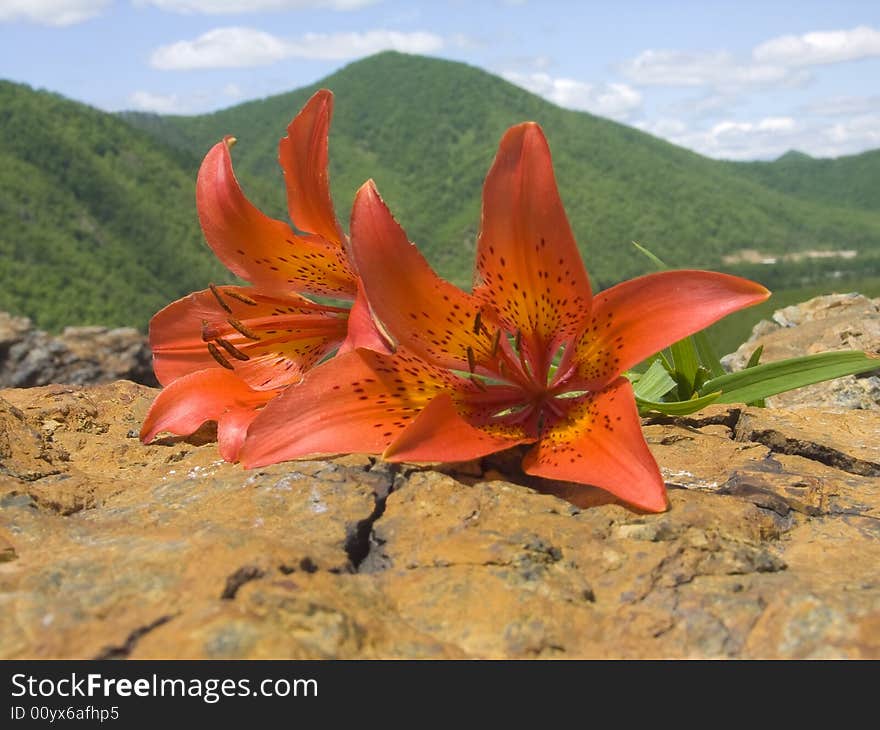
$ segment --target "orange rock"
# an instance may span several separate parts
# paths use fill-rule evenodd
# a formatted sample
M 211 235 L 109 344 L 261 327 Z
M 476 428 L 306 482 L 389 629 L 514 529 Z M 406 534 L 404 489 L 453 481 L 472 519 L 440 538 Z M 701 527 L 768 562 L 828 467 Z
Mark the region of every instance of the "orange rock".
M 252 471 L 221 462 L 209 428 L 189 439 L 168 438 L 145 448 L 135 436 L 154 390 L 123 381 L 95 387 L 54 386 L 0 393 L 0 658 L 125 657 L 225 658 L 682 657 L 880 657 L 880 587 L 875 572 L 880 560 L 880 412 L 809 412 L 717 406 L 692 416 L 646 423 L 645 433 L 669 487 L 671 509 L 657 516 L 633 512 L 600 491 L 532 478 L 518 472 L 516 454 L 436 469 L 386 464 L 364 455 L 287 463 Z

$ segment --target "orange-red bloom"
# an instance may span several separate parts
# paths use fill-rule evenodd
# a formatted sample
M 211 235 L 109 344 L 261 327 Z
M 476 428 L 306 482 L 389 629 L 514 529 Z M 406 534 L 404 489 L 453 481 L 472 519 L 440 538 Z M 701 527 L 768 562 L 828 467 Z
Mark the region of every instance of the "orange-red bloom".
M 339 347 L 345 351 L 355 346 L 385 347 L 373 324 L 346 252 L 347 238 L 335 216 L 328 183 L 328 135 L 332 112 L 332 94 L 324 89 L 313 96 L 289 126 L 279 148 L 279 159 L 284 173 L 290 217 L 296 227 L 267 217 L 245 197 L 233 172 L 230 149 L 235 139 L 228 137 L 214 146 L 203 160 L 197 180 L 197 210 L 206 241 L 229 270 L 250 282 L 252 286 L 213 286 L 172 303 L 154 316 L 149 327 L 156 377 L 166 387 L 153 404 L 140 434 L 145 443 L 162 430 L 186 435 L 207 420 L 219 420 L 218 438 L 223 457 L 234 461 L 249 423 L 264 404 Z M 355 301 L 352 310 L 311 301 L 299 292 Z M 235 429 L 223 425 L 234 421 Z
M 665 272 L 627 281 L 594 297 L 557 190 L 548 146 L 540 127 L 528 122 L 507 131 L 485 184 L 474 293 L 467 294 L 437 276 L 395 222 L 370 181 L 359 191 L 351 218 L 352 255 L 372 310 L 399 344 L 393 355 L 358 349 L 316 369 L 264 409 L 251 426 L 241 456 L 248 467 L 304 456 L 349 451 L 380 453 L 392 461 L 447 461 L 474 458 L 517 444 L 533 443 L 522 464 L 529 474 L 600 486 L 641 509 L 660 511 L 666 507 L 664 482 L 642 435 L 632 388 L 622 373 L 651 354 L 738 309 L 764 300 L 770 294 L 758 284 L 728 275 L 698 271 Z

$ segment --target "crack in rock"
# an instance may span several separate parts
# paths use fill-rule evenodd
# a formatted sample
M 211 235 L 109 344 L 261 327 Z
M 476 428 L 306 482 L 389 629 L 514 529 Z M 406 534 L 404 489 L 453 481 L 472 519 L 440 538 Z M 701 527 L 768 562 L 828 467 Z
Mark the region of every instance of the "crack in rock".
M 745 500 L 762 509 L 770 510 L 780 517 L 784 518 L 788 516 L 792 510 L 804 513 L 811 517 L 821 513 L 817 508 L 806 508 L 793 503 L 772 491 L 754 483 L 747 478 L 735 473 L 722 487 L 717 490 L 715 494 L 734 496 Z
M 858 476 L 875 477 L 880 476 L 880 465 L 859 459 L 827 446 L 813 442 L 790 438 L 773 429 L 749 432 L 746 437 L 750 441 L 764 445 L 776 453 L 803 457 Z
M 168 614 L 162 616 L 150 623 L 137 628 L 130 633 L 124 642 L 120 645 L 105 647 L 99 654 L 94 657 L 94 660 L 106 660 L 123 659 L 128 658 L 141 638 L 145 635 L 175 618 L 178 614 Z
M 738 408 L 732 408 L 724 412 L 707 414 L 699 417 L 693 415 L 687 416 L 651 415 L 642 420 L 648 425 L 671 425 L 689 429 L 698 429 L 713 425 L 725 425 L 733 431 L 739 422 L 743 411 Z
M 351 572 L 374 572 L 382 568 L 382 560 L 379 556 L 373 560 L 372 549 L 381 545 L 382 541 L 377 538 L 374 532 L 374 526 L 384 513 L 388 496 L 393 492 L 397 476 L 406 476 L 401 471 L 400 465 L 375 459 L 368 471 L 388 477 L 373 490 L 374 508 L 368 516 L 349 527 L 343 547 L 348 557 Z
M 256 566 L 242 566 L 227 578 L 225 586 L 220 598 L 224 600 L 230 600 L 234 599 L 239 589 L 248 582 L 262 578 L 265 574 L 263 570 Z

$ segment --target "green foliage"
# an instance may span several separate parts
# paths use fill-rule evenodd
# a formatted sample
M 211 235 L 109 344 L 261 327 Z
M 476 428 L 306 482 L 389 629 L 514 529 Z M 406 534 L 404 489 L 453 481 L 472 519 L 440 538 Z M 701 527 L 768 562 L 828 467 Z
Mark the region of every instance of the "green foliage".
M 67 100 L 12 83 L 0 82 L 0 295 L 0 309 L 30 316 L 40 326 L 55 330 L 67 324 L 145 325 L 152 314 L 175 298 L 228 274 L 201 243 L 194 203 L 194 173 L 197 160 L 162 145 L 113 116 Z
M 880 210 L 880 187 L 877 183 L 880 170 L 880 149 L 863 153 L 831 159 L 816 159 L 799 152 L 789 152 L 772 162 L 729 163 L 735 171 L 770 188 L 816 202 L 843 206 L 857 209 Z
M 880 258 L 880 208 L 870 195 L 847 204 L 838 199 L 814 199 L 799 189 L 784 190 L 751 172 L 749 166 L 713 161 L 612 121 L 557 107 L 490 74 L 459 63 L 388 52 L 354 63 L 311 87 L 191 118 L 130 113 L 114 116 L 15 84 L 0 83 L 0 162 L 0 307 L 28 314 L 46 327 L 85 322 L 144 324 L 156 309 L 189 291 L 230 278 L 201 241 L 193 201 L 195 170 L 206 151 L 227 133 L 240 139 L 234 150 L 236 172 L 250 198 L 272 216 L 287 218 L 283 181 L 277 162 L 277 143 L 289 122 L 316 88 L 328 87 L 337 95 L 330 145 L 331 181 L 340 220 L 347 221 L 355 190 L 372 176 L 395 215 L 439 272 L 462 286 L 469 286 L 480 214 L 480 190 L 504 130 L 520 121 L 533 120 L 543 125 L 552 149 L 561 193 L 596 289 L 649 270 L 644 258 L 629 242 L 637 239 L 675 266 L 722 269 L 721 255 L 747 247 L 771 253 L 811 249 L 853 249 Z M 766 284 L 766 275 L 796 277 L 759 268 L 754 277 Z

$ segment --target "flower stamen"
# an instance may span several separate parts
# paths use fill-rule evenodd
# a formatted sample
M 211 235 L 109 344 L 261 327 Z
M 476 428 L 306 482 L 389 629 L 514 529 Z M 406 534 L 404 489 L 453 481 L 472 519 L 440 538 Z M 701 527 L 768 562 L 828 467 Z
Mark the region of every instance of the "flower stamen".
M 216 362 L 222 367 L 229 370 L 234 370 L 234 368 L 220 352 L 214 344 L 209 342 L 207 345 L 207 349 Z
M 248 355 L 238 349 L 229 342 L 221 338 L 217 338 L 215 342 L 234 358 L 241 361 L 246 361 L 250 359 Z
M 227 321 L 232 327 L 245 337 L 252 340 L 257 341 L 261 339 L 261 337 L 248 328 L 238 320 L 230 317 Z
M 257 306 L 258 304 L 256 301 L 249 297 L 233 290 L 229 290 L 225 292 L 226 295 L 243 303 L 250 306 Z
M 208 287 L 216 299 L 218 303 L 227 313 L 232 314 L 232 309 L 226 302 L 223 298 L 217 286 L 212 283 Z

